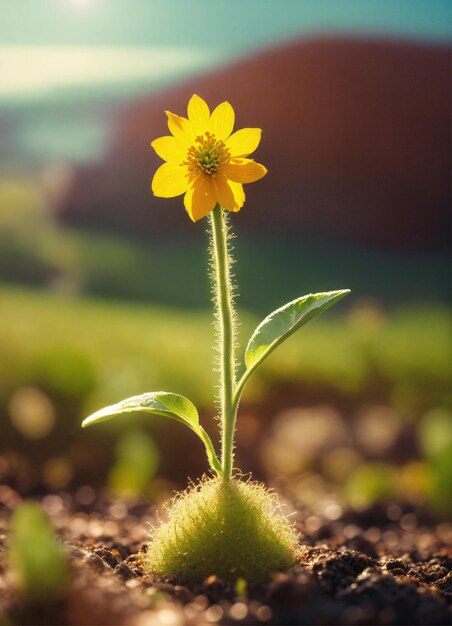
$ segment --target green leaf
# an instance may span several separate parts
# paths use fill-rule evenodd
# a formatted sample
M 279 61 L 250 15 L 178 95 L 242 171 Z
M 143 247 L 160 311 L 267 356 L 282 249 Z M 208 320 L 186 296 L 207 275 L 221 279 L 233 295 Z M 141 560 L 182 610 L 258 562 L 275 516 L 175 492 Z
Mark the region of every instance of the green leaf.
M 209 462 L 211 466 L 217 473 L 221 473 L 221 465 L 215 453 L 211 440 L 199 422 L 198 411 L 191 401 L 181 395 L 168 392 L 153 392 L 131 397 L 113 405 L 105 407 L 86 418 L 82 423 L 82 427 L 102 422 L 121 415 L 133 413 L 144 413 L 166 417 L 181 422 L 198 435 L 205 445 Z
M 340 290 L 303 296 L 289 303 L 274 311 L 261 322 L 254 332 L 248 344 L 245 355 L 246 370 L 254 370 L 276 347 L 307 322 L 320 313 L 326 310 L 350 292 L 350 290 Z
M 85 419 L 82 423 L 82 427 L 109 420 L 113 417 L 127 413 L 147 413 L 164 416 L 178 421 L 184 424 L 196 432 L 199 427 L 199 419 L 196 407 L 186 398 L 178 394 L 163 392 L 153 392 L 139 395 L 126 399 L 118 403 L 104 408 L 94 413 Z

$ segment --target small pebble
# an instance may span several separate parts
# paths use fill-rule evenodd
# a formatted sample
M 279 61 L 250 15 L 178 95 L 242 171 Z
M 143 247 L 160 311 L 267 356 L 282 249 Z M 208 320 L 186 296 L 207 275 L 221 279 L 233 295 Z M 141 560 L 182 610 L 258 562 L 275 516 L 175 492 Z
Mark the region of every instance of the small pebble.
M 100 557 L 107 565 L 113 569 L 115 569 L 116 568 L 118 564 L 118 560 L 111 551 L 105 548 L 99 548 L 94 550 L 94 553 Z
M 96 554 L 92 553 L 90 553 L 84 557 L 83 560 L 99 572 L 100 572 L 104 571 L 105 567 L 104 561 Z
M 134 575 L 130 568 L 124 563 L 120 563 L 115 569 L 115 574 L 116 574 L 124 580 L 129 580 L 134 578 Z

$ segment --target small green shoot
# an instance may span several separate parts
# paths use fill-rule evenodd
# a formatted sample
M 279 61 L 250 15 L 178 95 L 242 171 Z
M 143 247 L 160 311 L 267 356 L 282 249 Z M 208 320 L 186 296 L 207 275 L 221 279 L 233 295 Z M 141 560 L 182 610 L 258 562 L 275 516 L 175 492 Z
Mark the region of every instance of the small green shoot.
M 247 598 L 247 593 L 248 585 L 246 579 L 239 577 L 236 581 L 234 588 L 235 593 L 238 598 L 244 600 L 248 599 Z
M 31 502 L 24 502 L 15 511 L 10 522 L 10 538 L 8 551 L 9 561 L 17 589 L 25 597 L 38 604 L 52 604 L 63 597 L 69 580 L 69 569 L 67 556 L 63 546 L 58 541 L 46 516 L 38 504 Z
M 110 488 L 115 495 L 130 498 L 146 492 L 157 470 L 159 459 L 158 449 L 152 439 L 147 433 L 137 430 L 132 430 L 121 435 L 116 448 L 116 462 L 109 472 L 108 481 Z

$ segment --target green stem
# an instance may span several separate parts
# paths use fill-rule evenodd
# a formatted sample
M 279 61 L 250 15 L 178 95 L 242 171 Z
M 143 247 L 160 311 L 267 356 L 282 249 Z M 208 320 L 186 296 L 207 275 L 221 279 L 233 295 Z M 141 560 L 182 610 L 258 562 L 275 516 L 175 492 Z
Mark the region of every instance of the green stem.
M 235 388 L 233 399 L 232 409 L 235 414 L 237 413 L 238 406 L 245 386 L 252 373 L 255 371 L 256 367 L 251 368 L 245 371 L 245 372 L 237 384 Z
M 214 269 L 214 280 L 215 298 L 219 327 L 220 349 L 220 392 L 222 435 L 222 455 L 221 459 L 224 481 L 230 481 L 232 474 L 233 450 L 236 410 L 233 399 L 235 390 L 234 327 L 233 298 L 230 271 L 230 261 L 227 242 L 227 229 L 223 209 L 217 204 L 211 214 L 212 236 L 212 254 Z
M 223 474 L 222 466 L 220 462 L 217 457 L 214 447 L 211 440 L 209 436 L 202 426 L 199 426 L 198 434 L 202 440 L 205 446 L 208 459 L 211 466 L 220 478 Z

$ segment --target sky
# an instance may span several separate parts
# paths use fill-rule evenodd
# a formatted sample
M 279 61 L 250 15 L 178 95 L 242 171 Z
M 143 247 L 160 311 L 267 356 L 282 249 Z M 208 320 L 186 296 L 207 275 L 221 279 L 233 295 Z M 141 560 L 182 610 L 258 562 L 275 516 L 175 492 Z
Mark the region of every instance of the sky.
M 158 90 L 199 73 L 225 65 L 254 51 L 316 34 L 334 33 L 383 36 L 441 42 L 452 40 L 452 0 L 0 0 L 0 119 L 14 134 L 11 143 L 15 157 L 36 160 L 65 159 L 77 162 L 100 159 L 108 147 L 113 118 L 106 119 L 101 109 L 94 106 L 96 102 L 112 104 Z M 0 143 L 0 166 L 12 158 Z
M 452 36 L 452 0 L 123 0 L 0 0 L 0 103 L 17 103 L 60 97 L 69 90 L 82 89 L 86 93 L 96 93 L 104 88 L 119 92 L 128 86 L 130 93 L 224 64 L 251 51 L 288 40 L 321 32 L 366 33 L 441 41 L 450 40 Z

